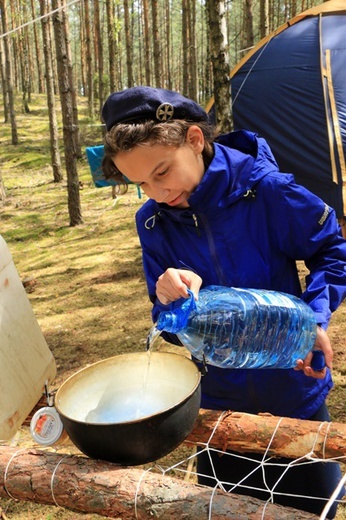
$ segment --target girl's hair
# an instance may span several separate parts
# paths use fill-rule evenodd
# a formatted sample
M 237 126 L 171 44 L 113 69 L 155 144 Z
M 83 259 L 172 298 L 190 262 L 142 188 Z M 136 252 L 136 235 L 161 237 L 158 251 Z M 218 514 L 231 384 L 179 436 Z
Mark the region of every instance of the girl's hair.
M 186 142 L 186 138 L 189 127 L 193 125 L 199 126 L 203 133 L 205 141 L 204 148 L 202 154 L 206 168 L 211 161 L 213 154 L 213 148 L 212 144 L 216 135 L 214 127 L 207 122 L 190 122 L 178 119 L 161 123 L 153 121 L 149 121 L 124 124 L 118 124 L 111 128 L 106 134 L 104 140 L 104 150 L 105 154 L 102 163 L 102 170 L 105 178 L 114 180 L 127 190 L 127 180 L 115 166 L 112 159 L 119 151 L 129 151 L 138 146 L 145 146 L 157 144 L 175 147 L 183 146 Z

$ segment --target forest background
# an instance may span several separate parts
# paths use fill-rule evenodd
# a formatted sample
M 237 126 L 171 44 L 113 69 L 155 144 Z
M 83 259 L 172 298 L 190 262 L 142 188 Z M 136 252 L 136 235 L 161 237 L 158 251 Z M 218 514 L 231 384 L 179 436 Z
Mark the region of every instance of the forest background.
M 220 127 L 231 123 L 229 88 L 229 71 L 257 41 L 296 14 L 321 1 L 235 0 L 226 2 L 190 0 L 65 0 L 0 0 L 0 61 L 3 122 L 0 131 L 0 232 L 8 243 L 20 275 L 30 280 L 28 295 L 48 343 L 57 361 L 58 371 L 55 387 L 82 366 L 119 353 L 143 349 L 150 324 L 150 309 L 142 270 L 140 249 L 134 226 L 134 213 L 147 198 L 139 198 L 136 187 L 131 185 L 128 193 L 112 200 L 110 188 L 95 190 L 85 156 L 85 147 L 101 144 L 104 130 L 100 116 L 101 107 L 108 94 L 116 90 L 139 84 L 171 88 L 191 97 L 205 106 L 215 93 L 222 94 L 218 100 Z M 334 378 L 336 385 L 329 399 L 333 420 L 345 423 L 346 371 L 345 339 L 346 335 L 345 304 L 334 315 L 329 331 L 335 351 Z M 52 507 L 38 506 L 0 499 L 0 513 L 11 519 L 77 519 L 80 515 Z M 27 427 L 23 427 L 12 443 L 21 447 L 31 443 Z M 302 284 L 306 273 L 300 265 Z M 164 341 L 158 348 L 171 349 Z M 97 518 L 93 514 L 80 518 Z M 341 510 L 338 518 L 346 518 Z
M 63 139 L 67 182 L 70 225 L 79 225 L 83 220 L 81 212 L 77 162 L 82 156 L 77 99 L 80 95 L 87 99 L 89 122 L 100 122 L 101 107 L 110 92 L 140 84 L 144 84 L 176 90 L 204 105 L 215 95 L 216 121 L 221 131 L 231 130 L 232 122 L 230 106 L 229 71 L 257 41 L 301 11 L 317 3 L 312 0 L 257 0 L 236 0 L 232 1 L 196 0 L 74 0 L 0 0 L 1 31 L 0 38 L 0 69 L 5 123 L 10 122 L 13 146 L 17 144 L 19 139 L 14 102 L 14 93 L 21 92 L 23 113 L 29 113 L 32 93 L 46 93 L 48 110 L 52 170 L 54 182 L 60 182 L 63 175 L 59 139 Z M 59 93 L 63 124 L 63 136 L 58 134 L 55 96 Z M 4 189 L 0 174 L 0 197 L 4 197 Z

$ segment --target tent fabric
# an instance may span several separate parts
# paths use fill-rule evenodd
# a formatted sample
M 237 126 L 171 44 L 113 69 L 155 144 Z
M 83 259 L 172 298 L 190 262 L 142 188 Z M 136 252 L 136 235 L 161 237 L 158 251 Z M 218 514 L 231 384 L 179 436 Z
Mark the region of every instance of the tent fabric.
M 343 198 L 343 183 L 346 179 L 346 40 L 344 35 L 346 24 L 346 1 L 330 0 L 299 15 L 264 39 L 243 58 L 231 73 L 231 87 L 234 129 L 245 128 L 256 132 L 267 140 L 277 160 L 281 171 L 293 173 L 297 182 L 308 188 L 336 210 L 338 218 L 344 217 Z
M 116 181 L 111 179 L 105 179 L 101 167 L 104 154 L 104 145 L 98 145 L 96 146 L 86 148 L 86 154 L 92 177 L 94 184 L 97 188 L 111 186 L 115 186 L 119 184 Z M 139 186 L 137 186 L 138 197 L 142 198 L 141 190 Z M 132 184 L 129 179 L 125 178 L 128 184 Z

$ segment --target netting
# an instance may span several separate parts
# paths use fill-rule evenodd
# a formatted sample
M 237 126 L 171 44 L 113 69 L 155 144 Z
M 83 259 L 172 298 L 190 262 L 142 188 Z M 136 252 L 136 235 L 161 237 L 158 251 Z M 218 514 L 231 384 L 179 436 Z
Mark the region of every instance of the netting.
M 298 464 L 311 465 L 322 462 L 326 464 L 339 462 L 344 474 L 330 498 L 314 496 L 299 496 L 312 501 L 324 500 L 323 510 L 319 518 L 322 520 L 326 518 L 346 481 L 345 425 L 334 423 L 316 423 L 316 429 L 308 435 L 309 443 L 301 432 L 297 431 L 297 438 L 289 438 L 286 448 L 282 443 L 282 435 L 287 436 L 287 418 L 262 417 L 263 430 L 271 431 L 266 447 L 256 460 L 246 453 L 230 453 L 221 447 L 214 446 L 220 442 L 220 430 L 227 425 L 227 413 L 211 412 L 218 416 L 205 441 L 192 442 L 189 438 L 171 454 L 147 467 L 127 468 L 85 458 L 68 453 L 73 446 L 62 446 L 58 449 L 50 448 L 40 450 L 42 459 L 37 465 L 38 472 L 35 477 L 36 452 L 29 466 L 33 471 L 28 485 L 28 467 L 20 464 L 33 451 L 28 447 L 14 450 L 1 473 L 4 488 L 9 498 L 30 500 L 29 494 L 35 487 L 35 479 L 39 478 L 41 493 L 43 480 L 46 485 L 43 503 L 50 503 L 75 510 L 85 496 L 85 479 L 87 479 L 87 493 L 91 492 L 97 502 L 106 504 L 109 498 L 114 509 L 104 508 L 118 516 L 123 494 L 118 491 L 119 481 L 126 480 L 126 474 L 130 472 L 134 484 L 124 502 L 133 504 L 132 513 L 123 517 L 143 519 L 154 515 L 151 508 L 155 500 L 163 507 L 170 507 L 169 513 L 161 509 L 157 517 L 170 518 L 172 508 L 176 507 L 176 517 L 181 516 L 181 504 L 184 499 L 191 509 L 202 500 L 206 503 L 202 514 L 194 510 L 184 514 L 186 519 L 218 518 L 304 519 L 317 517 L 303 511 L 286 514 L 287 508 L 276 505 L 276 498 L 281 494 L 277 489 L 282 478 Z M 220 480 L 214 471 L 212 487 L 197 486 L 198 478 L 204 476 L 197 472 L 196 458 L 202 454 L 208 455 L 212 466 L 214 456 L 255 463 L 257 471 L 262 473 L 264 485 L 263 489 L 256 489 L 247 484 L 248 475 L 236 482 Z M 240 488 L 245 495 L 250 495 L 254 491 L 265 491 L 269 498 L 264 501 L 242 496 L 233 508 L 239 507 L 239 513 L 229 513 L 231 501 L 235 501 Z M 276 460 L 281 446 L 284 453 L 293 449 L 298 455 L 285 465 Z M 109 474 L 120 472 L 117 481 L 105 481 L 104 496 L 94 483 L 104 479 L 109 470 Z M 277 466 L 281 475 L 275 483 L 270 484 L 266 477 L 268 469 Z M 247 414 L 236 414 L 238 429 L 243 430 L 241 421 L 258 421 L 258 417 Z M 257 514 L 247 513 L 246 506 L 251 503 Z M 288 503 L 298 495 L 287 495 Z M 71 504 L 66 499 L 66 491 L 71 497 Z M 330 457 L 332 450 L 341 454 Z M 25 481 L 20 480 L 20 470 L 25 477 Z M 163 489 L 162 493 L 155 494 L 157 489 Z M 273 430 L 270 426 L 275 420 L 276 424 Z M 75 486 L 75 490 L 71 489 L 71 481 Z M 335 518 L 344 518 L 342 513 Z M 96 512 L 86 509 L 80 511 Z M 67 482 L 69 474 L 72 480 Z M 253 422 L 250 429 L 255 427 Z M 304 443 L 299 442 L 303 437 Z M 234 429 L 232 425 L 230 435 Z M 334 432 L 341 430 L 340 434 Z
M 241 518 L 262 519 L 299 519 L 316 518 L 314 514 L 291 509 L 290 501 L 298 497 L 313 502 L 324 501 L 319 506 L 321 520 L 328 518 L 346 481 L 346 424 L 312 421 L 226 412 L 205 411 L 201 411 L 193 431 L 177 449 L 155 463 L 136 467 L 125 467 L 84 457 L 72 444 L 32 451 L 33 443 L 21 447 L 18 437 L 16 449 L 9 443 L 0 450 L 0 496 L 4 497 L 1 488 L 11 500 L 29 500 L 83 512 L 96 513 L 106 516 L 140 520 L 154 516 L 160 518 L 182 518 L 189 520 Z M 283 478 L 298 465 L 315 465 L 322 462 L 326 464 L 339 463 L 342 470 L 342 476 L 330 497 L 284 494 L 278 489 Z M 248 484 L 249 473 L 239 480 L 220 479 L 214 466 L 215 457 L 254 465 L 252 472 L 260 472 L 263 478 L 263 488 L 254 487 Z M 209 459 L 212 469 L 212 486 L 197 485 L 199 479 L 207 476 L 198 472 L 196 461 L 199 455 L 204 455 Z M 275 482 L 268 482 L 267 473 L 274 467 L 278 468 L 279 476 Z M 266 492 L 268 498 L 262 501 L 252 496 L 254 491 Z M 336 518 L 342 520 L 345 516 L 346 501 L 339 509 Z M 277 504 L 279 495 L 285 495 L 287 508 Z M 279 462 L 288 455 L 291 461 L 286 464 Z M 125 505 L 130 508 L 123 517 L 119 512 L 124 510 Z M 258 459 L 250 455 L 250 450 L 258 453 Z M 86 499 L 92 495 L 92 502 Z
M 342 500 L 338 499 L 346 482 L 346 456 L 342 455 L 334 457 L 327 457 L 326 450 L 331 423 L 322 422 L 317 425 L 317 430 L 311 437 L 311 445 L 306 447 L 306 452 L 293 459 L 288 463 L 276 462 L 276 457 L 270 455 L 271 447 L 279 431 L 284 418 L 279 418 L 273 433 L 264 452 L 259 460 L 240 454 L 230 453 L 212 446 L 213 440 L 226 412 L 220 414 L 219 418 L 206 443 L 199 443 L 199 449 L 193 449 L 192 454 L 183 460 L 179 461 L 171 466 L 164 467 L 156 464 L 144 471 L 160 471 L 163 475 L 180 474 L 183 478 L 197 482 L 199 477 L 211 477 L 197 472 L 197 457 L 204 453 L 207 454 L 212 468 L 214 484 L 211 488 L 208 519 L 213 519 L 213 499 L 217 490 L 229 493 L 237 493 L 241 489 L 242 493 L 251 495 L 251 491 L 266 492 L 270 495 L 267 501 L 263 501 L 261 518 L 265 519 L 267 506 L 275 502 L 275 498 L 279 495 L 294 498 L 302 498 L 313 501 L 321 501 L 326 502 L 319 520 L 328 519 L 328 514 L 335 503 L 346 503 Z M 320 497 L 305 495 L 294 495 L 277 491 L 277 487 L 286 474 L 294 467 L 298 465 L 313 465 L 320 462 L 329 463 L 339 462 L 343 475 L 330 497 Z M 252 472 L 260 470 L 263 477 L 264 487 L 260 488 L 247 485 L 246 482 L 251 475 L 251 472 L 236 482 L 218 480 L 217 473 L 214 467 L 213 458 L 215 454 L 221 457 L 232 458 L 253 463 L 256 467 Z M 266 476 L 267 470 L 272 467 L 278 467 L 281 475 L 274 484 L 269 485 Z M 320 452 L 321 448 L 316 446 L 321 444 L 321 433 L 323 437 L 322 445 L 322 456 L 316 455 L 316 451 Z M 141 481 L 137 486 L 140 487 Z

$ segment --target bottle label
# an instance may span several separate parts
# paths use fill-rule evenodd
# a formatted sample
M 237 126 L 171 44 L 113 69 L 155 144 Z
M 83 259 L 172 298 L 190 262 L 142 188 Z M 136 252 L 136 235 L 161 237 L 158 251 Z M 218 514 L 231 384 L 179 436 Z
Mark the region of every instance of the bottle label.
M 294 301 L 290 298 L 284 294 L 268 291 L 262 292 L 259 290 L 245 289 L 247 290 L 237 289 L 240 292 L 245 292 L 249 293 L 262 305 L 286 307 L 287 308 L 296 308 Z

